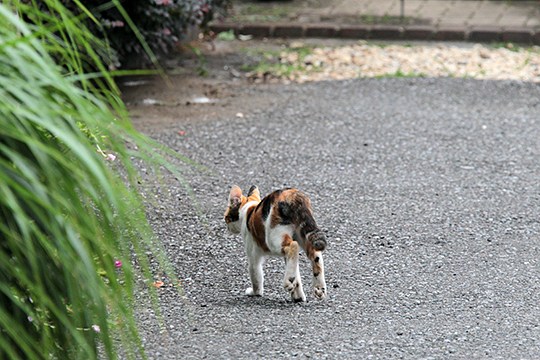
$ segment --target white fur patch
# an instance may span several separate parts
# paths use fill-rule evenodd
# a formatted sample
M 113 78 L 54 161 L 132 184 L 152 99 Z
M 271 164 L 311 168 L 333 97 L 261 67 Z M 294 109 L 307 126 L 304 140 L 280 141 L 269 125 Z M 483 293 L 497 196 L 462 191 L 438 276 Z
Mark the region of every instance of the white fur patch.
M 292 225 L 279 225 L 271 229 L 271 219 L 274 208 L 272 207 L 266 220 L 265 219 L 265 224 L 266 234 L 265 232 L 267 246 L 270 250 L 271 254 L 275 256 L 282 256 L 282 243 L 284 235 L 287 234 L 293 238 L 293 229 Z
M 247 226 L 247 220 L 246 216 L 247 210 L 253 206 L 255 206 L 259 203 L 255 201 L 252 201 L 248 202 L 240 209 L 239 216 L 241 224 L 241 233 L 243 238 L 245 238 L 245 234 L 248 233 Z

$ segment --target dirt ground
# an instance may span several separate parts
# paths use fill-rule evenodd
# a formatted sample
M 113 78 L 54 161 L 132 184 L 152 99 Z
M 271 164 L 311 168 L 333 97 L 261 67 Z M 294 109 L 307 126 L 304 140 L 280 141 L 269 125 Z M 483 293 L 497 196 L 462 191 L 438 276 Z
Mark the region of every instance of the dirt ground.
M 211 118 L 217 113 L 242 117 L 248 112 L 260 107 L 261 102 L 269 102 L 261 92 L 250 91 L 254 88 L 262 85 L 254 85 L 246 78 L 245 73 L 241 70 L 242 66 L 255 63 L 260 60 L 246 49 L 248 45 L 240 41 L 219 42 L 221 41 L 196 43 L 190 45 L 196 49 L 185 47 L 164 62 L 164 75 L 132 77 L 126 78 L 120 82 L 123 98 L 129 108 L 134 125 L 141 131 L 153 129 L 157 126 L 167 126 L 184 121 L 203 121 Z M 283 44 L 278 41 L 258 42 L 257 48 L 279 49 Z M 246 91 L 251 94 L 248 102 L 243 95 Z
M 261 80 L 253 81 L 245 69 L 262 62 L 266 52 L 277 52 L 289 48 L 295 40 L 271 39 L 242 41 L 238 39 L 233 41 L 197 41 L 181 48 L 163 63 L 164 75 L 131 77 L 125 78 L 119 82 L 123 98 L 129 108 L 134 125 L 141 131 L 156 131 L 156 125 L 167 126 L 180 122 L 203 121 L 215 118 L 215 114 L 245 116 L 266 106 L 271 102 L 264 90 L 274 85 Z M 358 43 L 354 40 L 320 39 L 306 39 L 302 42 L 310 46 L 339 46 Z

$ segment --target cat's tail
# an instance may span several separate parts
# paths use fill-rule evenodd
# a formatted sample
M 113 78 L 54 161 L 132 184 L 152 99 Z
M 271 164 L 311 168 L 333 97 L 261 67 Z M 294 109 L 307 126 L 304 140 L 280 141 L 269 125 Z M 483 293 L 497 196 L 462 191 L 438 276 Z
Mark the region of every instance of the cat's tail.
M 301 192 L 295 192 L 293 197 L 288 199 L 285 204 L 281 203 L 280 206 L 280 211 L 282 215 L 287 215 L 284 217 L 289 217 L 296 226 L 300 236 L 310 242 L 315 250 L 320 251 L 325 250 L 327 243 L 325 235 L 317 225 L 313 216 L 309 198 Z
M 326 238 L 323 232 L 319 229 L 315 231 L 307 234 L 306 237 L 312 244 L 314 249 L 320 251 L 322 251 L 326 249 L 327 243 Z

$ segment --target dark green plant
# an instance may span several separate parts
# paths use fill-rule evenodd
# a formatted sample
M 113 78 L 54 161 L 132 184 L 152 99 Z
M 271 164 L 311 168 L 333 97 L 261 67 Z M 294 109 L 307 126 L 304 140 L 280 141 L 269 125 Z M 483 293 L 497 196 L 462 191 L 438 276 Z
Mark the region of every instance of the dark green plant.
M 131 159 L 139 158 L 165 164 L 159 148 L 132 128 L 112 77 L 100 60 L 104 45 L 89 32 L 83 19 L 74 16 L 56 0 L 42 1 L 52 11 L 44 12 L 32 4 L 17 2 L 0 4 L 0 359 L 90 359 L 104 356 L 114 358 L 121 352 L 123 357 L 134 357 L 142 352 L 133 313 L 134 272 L 150 275 L 145 251 L 156 249 L 137 188 L 139 178 Z M 86 63 L 98 71 L 86 74 Z

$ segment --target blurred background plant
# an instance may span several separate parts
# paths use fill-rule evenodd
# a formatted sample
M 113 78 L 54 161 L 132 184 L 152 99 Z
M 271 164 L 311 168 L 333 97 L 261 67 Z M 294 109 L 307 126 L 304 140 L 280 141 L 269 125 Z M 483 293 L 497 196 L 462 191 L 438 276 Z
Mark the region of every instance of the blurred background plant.
M 0 359 L 80 359 L 128 357 L 144 357 L 135 319 L 133 293 L 148 291 L 149 286 L 134 285 L 134 279 L 142 275 L 149 283 L 151 275 L 148 256 L 164 258 L 146 219 L 139 175 L 133 161 L 143 160 L 155 166 L 164 166 L 179 175 L 167 159 L 172 152 L 138 133 L 132 126 L 114 79 L 107 62 L 111 43 L 121 45 L 120 36 L 108 34 L 107 39 L 96 37 L 95 29 L 105 29 L 105 21 L 131 23 L 134 31 L 139 24 L 128 18 L 107 17 L 102 14 L 125 13 L 118 2 L 99 2 L 100 11 L 86 7 L 79 1 L 70 2 L 69 11 L 60 0 L 14 1 L 0 3 L 0 152 Z M 136 40 L 131 39 L 117 52 L 127 54 L 136 48 Z M 149 26 L 141 31 L 142 48 L 151 42 Z M 177 2 L 156 1 L 146 8 L 153 9 Z M 157 17 L 146 22 L 156 26 L 160 22 Z M 203 15 L 195 20 L 201 25 L 206 21 Z M 168 13 L 170 23 L 174 22 L 174 13 Z
M 223 16 L 231 5 L 231 0 L 132 0 L 128 1 L 112 0 L 57 0 L 66 8 L 72 12 L 75 16 L 79 16 L 87 28 L 98 38 L 102 39 L 108 43 L 110 47 L 109 58 L 105 57 L 112 67 L 117 68 L 125 64 L 134 57 L 148 57 L 150 48 L 156 55 L 166 55 L 176 48 L 179 42 L 192 32 L 205 31 L 208 24 L 212 19 Z M 43 11 L 51 10 L 47 1 L 33 1 Z M 149 48 L 144 48 L 147 43 Z

